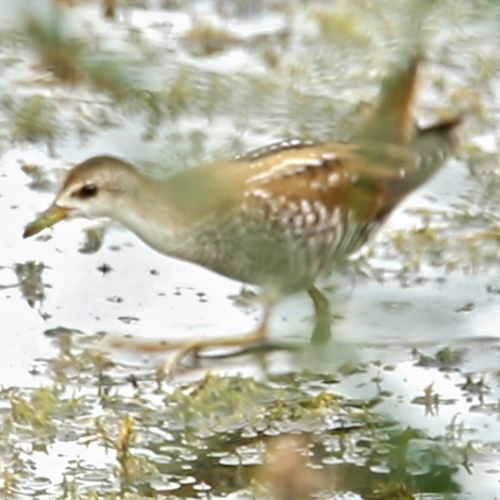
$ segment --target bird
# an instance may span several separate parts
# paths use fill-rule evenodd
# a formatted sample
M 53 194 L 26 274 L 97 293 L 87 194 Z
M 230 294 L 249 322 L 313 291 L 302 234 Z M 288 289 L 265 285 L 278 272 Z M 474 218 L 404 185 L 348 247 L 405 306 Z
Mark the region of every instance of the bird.
M 315 284 L 318 279 L 333 272 L 347 258 L 362 247 L 381 226 L 402 200 L 434 175 L 458 146 L 459 115 L 422 128 L 417 124 L 414 111 L 421 54 L 417 53 L 394 66 L 383 79 L 375 103 L 349 141 L 320 141 L 293 139 L 279 141 L 231 158 L 207 163 L 177 172 L 165 179 L 159 179 L 143 172 L 129 162 L 113 156 L 98 156 L 87 159 L 70 170 L 50 207 L 25 228 L 23 237 L 27 238 L 65 219 L 76 217 L 112 219 L 126 227 L 153 249 L 164 255 L 200 265 L 226 277 L 261 287 L 259 297 L 263 310 L 261 319 L 250 332 L 229 337 L 187 339 L 178 345 L 169 365 L 172 369 L 178 367 L 190 352 L 198 353 L 214 346 L 249 346 L 264 343 L 268 337 L 268 324 L 273 308 L 284 297 L 307 290 L 313 301 L 316 319 L 311 341 L 317 343 L 327 342 L 330 337 L 331 315 L 328 301 Z

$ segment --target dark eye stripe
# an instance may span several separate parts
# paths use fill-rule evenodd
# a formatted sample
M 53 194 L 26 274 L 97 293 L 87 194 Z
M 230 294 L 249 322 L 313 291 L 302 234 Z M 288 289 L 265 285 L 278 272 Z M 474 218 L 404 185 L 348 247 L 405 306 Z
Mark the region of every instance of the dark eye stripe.
M 86 184 L 79 189 L 72 193 L 72 197 L 77 197 L 81 199 L 85 199 L 93 197 L 98 193 L 98 189 L 96 185 L 94 184 Z

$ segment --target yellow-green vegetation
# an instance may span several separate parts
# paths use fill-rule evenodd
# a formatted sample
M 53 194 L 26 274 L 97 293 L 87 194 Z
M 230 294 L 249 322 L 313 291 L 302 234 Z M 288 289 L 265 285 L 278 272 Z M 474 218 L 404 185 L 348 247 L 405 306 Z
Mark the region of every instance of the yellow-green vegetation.
M 30 460 L 41 454 L 51 455 L 62 443 L 70 443 L 84 459 L 72 462 L 63 477 L 50 487 L 56 499 L 113 498 L 154 498 L 167 489 L 177 497 L 192 496 L 197 490 L 197 485 L 207 484 L 212 495 L 225 495 L 235 489 L 255 488 L 255 479 L 262 481 L 259 487 L 263 495 L 278 477 L 259 474 L 258 466 L 265 461 L 266 449 L 280 436 L 302 436 L 296 446 L 307 458 L 306 462 L 318 468 L 322 491 L 355 491 L 367 498 L 411 498 L 391 496 L 395 491 L 409 495 L 422 491 L 438 494 L 457 490 L 452 478 L 454 471 L 466 460 L 467 452 L 451 431 L 446 442 L 429 438 L 419 431 L 401 428 L 394 420 L 377 412 L 368 400 L 360 410 L 359 403 L 336 394 L 335 389 L 340 379 L 327 375 L 307 373 L 278 376 L 259 382 L 252 378 L 218 376 L 209 372 L 202 380 L 173 387 L 159 395 L 154 381 L 145 373 L 133 377 L 115 365 L 105 366 L 95 358 L 72 348 L 74 364 L 68 365 L 57 359 L 50 361 L 65 372 L 65 382 L 32 390 L 6 389 L 0 392 L 3 483 L 1 487 L 5 496 L 35 479 Z M 385 470 L 383 474 L 370 472 L 374 467 Z
M 193 51 L 198 53 L 201 55 L 209 55 L 226 49 L 238 43 L 239 41 L 237 37 L 222 29 L 200 22 L 195 23 L 186 34 L 186 39 Z
M 450 274 L 494 269 L 499 263 L 499 171 L 497 147 L 498 2 L 491 0 L 367 0 L 323 1 L 224 0 L 211 2 L 218 24 L 198 13 L 196 1 L 148 2 L 129 0 L 117 4 L 116 22 L 98 26 L 96 18 L 74 31 L 72 7 L 41 1 L 48 11 L 38 11 L 30 3 L 14 27 L 0 30 L 0 70 L 3 86 L 0 102 L 2 152 L 15 147 L 47 149 L 52 160 L 63 154 L 65 166 L 82 157 L 89 145 L 121 151 L 141 167 L 161 175 L 282 138 L 343 139 L 354 133 L 387 67 L 403 45 L 414 46 L 417 35 L 428 60 L 423 72 L 424 97 L 420 106 L 424 121 L 447 112 L 465 111 L 464 137 L 454 184 L 447 190 L 460 194 L 459 201 L 430 200 L 430 206 L 405 211 L 406 224 L 391 227 L 345 271 L 380 281 L 399 280 L 405 287 L 428 279 L 445 280 Z M 112 356 L 80 348 L 98 342 L 100 337 L 62 327 L 46 332 L 47 342 L 55 345 L 57 353 L 21 368 L 34 378 L 29 386 L 0 388 L 0 497 L 60 500 L 179 498 L 268 495 L 281 490 L 259 483 L 259 470 L 274 439 L 291 435 L 305 438 L 296 444 L 303 459 L 298 465 L 320 471 L 323 479 L 316 496 L 329 499 L 345 493 L 378 500 L 419 498 L 450 499 L 458 497 L 457 470 L 473 471 L 473 432 L 455 414 L 441 437 L 397 423 L 398 408 L 424 419 L 436 418 L 448 407 L 471 402 L 472 411 L 498 419 L 500 408 L 494 392 L 500 378 L 462 371 L 468 352 L 450 347 L 420 348 L 410 362 L 418 387 L 406 387 L 408 372 L 399 373 L 397 364 L 345 362 L 336 375 L 301 371 L 260 378 L 209 374 L 196 381 L 157 385 L 154 371 L 116 362 Z M 11 268 L 24 301 L 36 309 L 48 293 L 44 263 L 26 260 Z M 33 190 L 54 188 L 46 169 L 29 161 L 23 169 L 31 178 Z M 103 234 L 99 229 L 89 231 L 81 252 L 92 253 L 102 248 Z M 154 4 L 158 10 L 147 27 L 133 25 L 134 8 L 143 13 Z M 40 333 L 2 325 L 4 345 L 19 335 Z M 476 307 L 471 298 L 455 308 L 456 315 L 466 315 Z M 447 394 L 437 382 L 451 379 L 458 393 Z M 494 301 L 500 290 L 493 280 L 487 291 Z M 390 374 L 402 384 L 386 388 L 386 375 Z M 98 267 L 103 276 L 115 265 L 111 261 Z M 470 136 L 486 136 L 492 143 L 472 142 Z M 366 386 L 372 389 L 355 397 L 348 394 Z M 123 302 L 120 290 L 107 301 Z M 15 285 L 0 287 L 11 292 Z
M 14 270 L 18 280 L 20 290 L 27 303 L 32 307 L 43 300 L 45 295 L 44 288 L 45 288 L 42 279 L 42 275 L 45 268 L 44 264 L 40 262 L 29 261 L 25 263 L 20 263 L 16 265 Z

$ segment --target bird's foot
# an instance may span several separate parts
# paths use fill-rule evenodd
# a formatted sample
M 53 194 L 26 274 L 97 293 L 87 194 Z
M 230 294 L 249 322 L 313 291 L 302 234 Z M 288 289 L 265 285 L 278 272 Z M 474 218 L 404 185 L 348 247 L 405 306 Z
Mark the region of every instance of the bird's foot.
M 197 339 L 189 341 L 179 345 L 174 353 L 165 364 L 160 367 L 157 372 L 158 380 L 171 377 L 180 367 L 183 361 L 190 355 L 194 355 L 195 360 L 202 358 L 209 358 L 214 359 L 223 358 L 227 358 L 244 354 L 285 348 L 275 343 L 269 342 L 265 337 L 265 330 L 263 325 L 259 325 L 256 329 L 242 336 L 217 338 Z M 201 352 L 214 348 L 223 348 L 226 347 L 234 347 L 238 349 L 226 353 L 220 353 L 210 354 Z

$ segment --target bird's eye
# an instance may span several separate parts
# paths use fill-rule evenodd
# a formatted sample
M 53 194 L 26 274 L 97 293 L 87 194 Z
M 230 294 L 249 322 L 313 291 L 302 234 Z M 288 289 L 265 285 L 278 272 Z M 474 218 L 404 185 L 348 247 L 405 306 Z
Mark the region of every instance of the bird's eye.
M 93 197 L 98 193 L 98 189 L 96 185 L 94 184 L 86 184 L 77 190 L 73 193 L 73 196 L 81 199 L 85 199 Z

